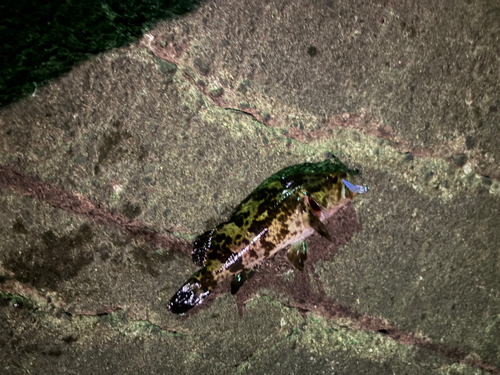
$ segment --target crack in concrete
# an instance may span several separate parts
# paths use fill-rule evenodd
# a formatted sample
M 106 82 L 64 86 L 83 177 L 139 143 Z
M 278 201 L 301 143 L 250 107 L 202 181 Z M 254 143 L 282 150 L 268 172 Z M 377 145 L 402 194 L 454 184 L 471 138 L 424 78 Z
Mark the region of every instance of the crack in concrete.
M 252 353 L 246 356 L 235 365 L 233 366 L 236 368 L 240 367 L 239 366 L 244 364 L 251 359 L 251 358 L 257 351 L 261 350 L 260 348 L 255 350 Z M 268 349 L 270 347 L 268 347 L 264 349 Z
M 298 327 L 294 326 L 296 327 L 292 331 L 282 339 L 277 341 L 274 343 L 265 347 L 263 347 L 256 349 L 249 354 L 244 357 L 233 367 L 237 369 L 240 366 L 245 364 L 245 363 L 249 362 L 254 355 L 259 352 L 274 348 L 275 347 L 281 343 L 287 340 L 294 335 L 295 335 L 294 331 Z
M 422 338 L 416 337 L 414 333 L 404 331 L 392 326 L 383 319 L 365 314 L 361 314 L 350 308 L 336 303 L 330 300 L 326 294 L 322 282 L 313 267 L 313 277 L 318 288 L 320 297 L 314 306 L 314 310 L 310 309 L 307 304 L 296 303 L 292 302 L 288 307 L 293 307 L 301 310 L 303 316 L 308 313 L 320 313 L 321 316 L 327 319 L 340 318 L 346 318 L 355 323 L 353 327 L 348 326 L 345 328 L 368 331 L 384 335 L 389 337 L 402 345 L 410 345 L 429 350 L 438 353 L 444 357 L 459 363 L 484 370 L 496 375 L 500 375 L 500 369 L 484 362 L 475 356 L 463 352 L 457 348 L 449 347 L 445 345 L 432 342 L 430 338 L 424 337 Z
M 61 312 L 71 318 L 86 317 L 99 317 L 111 315 L 116 315 L 117 311 L 122 311 L 126 319 L 119 319 L 125 322 L 128 320 L 138 323 L 143 322 L 161 331 L 183 336 L 191 336 L 184 333 L 181 333 L 167 327 L 160 326 L 147 319 L 137 319 L 132 317 L 121 307 L 114 307 L 106 306 L 102 312 L 79 311 L 77 312 L 68 310 L 61 307 Z M 51 313 L 40 308 L 40 306 L 35 302 L 19 294 L 0 291 L 0 299 L 2 299 L 12 303 L 15 308 L 22 308 L 30 310 L 32 312 L 38 312 L 44 314 L 51 315 Z
M 163 332 L 166 332 L 182 336 L 191 336 L 177 331 L 176 331 L 167 327 L 161 326 L 154 323 L 147 319 L 136 319 L 129 315 L 127 311 L 120 307 L 109 308 L 113 311 L 108 312 L 98 313 L 82 313 L 74 314 L 68 313 L 72 316 L 78 317 L 81 316 L 102 316 L 113 315 L 118 311 L 122 311 L 127 320 L 130 320 L 136 323 L 140 323 L 143 322 Z M 68 311 L 64 311 L 65 313 Z
M 356 113 L 345 113 L 332 116 L 323 121 L 324 125 L 332 130 L 344 128 L 354 129 L 366 135 L 371 135 L 389 141 L 394 150 L 401 154 L 406 154 L 411 153 L 413 158 L 413 156 L 422 158 L 429 157 L 437 158 L 445 160 L 448 164 L 454 164 L 452 155 L 461 154 L 467 154 L 471 162 L 477 166 L 481 161 L 481 157 L 477 153 L 471 153 L 462 148 L 458 148 L 449 144 L 442 144 L 431 147 L 411 146 L 409 142 L 398 137 L 390 127 L 382 124 L 382 121 L 365 121 L 361 125 L 357 122 L 363 117 Z M 211 100 L 212 104 L 220 108 L 250 116 L 256 121 L 264 126 L 275 129 L 283 129 L 285 128 L 274 126 L 276 118 L 265 120 L 255 108 L 247 111 L 241 109 L 237 109 L 230 106 L 231 102 L 208 92 L 207 86 L 198 84 L 193 76 L 184 72 L 183 77 L 195 87 L 203 95 Z M 313 133 L 297 128 L 286 129 L 293 133 L 283 137 L 299 142 L 304 145 L 313 140 L 332 138 L 323 129 L 318 131 L 314 129 Z M 173 64 L 178 68 L 181 66 L 180 59 L 160 54 L 149 43 L 145 46 L 154 53 L 157 58 L 161 59 Z M 500 172 L 495 170 L 487 171 L 482 171 L 478 170 L 476 174 L 484 178 L 488 178 L 496 181 L 500 181 Z M 184 50 L 188 47 L 184 46 Z
M 353 129 L 365 135 L 371 135 L 389 141 L 394 150 L 401 154 L 407 154 L 411 152 L 412 156 L 423 158 L 428 157 L 443 159 L 448 163 L 453 165 L 453 155 L 462 154 L 467 154 L 471 162 L 477 166 L 481 161 L 481 156 L 477 153 L 471 153 L 461 147 L 454 145 L 445 143 L 431 147 L 413 146 L 407 140 L 399 138 L 390 127 L 382 124 L 381 120 L 372 120 L 360 122 L 364 116 L 357 113 L 344 113 L 331 116 L 323 121 L 324 129 L 320 130 L 315 130 L 311 132 L 304 129 L 295 128 L 285 129 L 292 133 L 283 137 L 299 142 L 304 145 L 313 140 L 326 139 L 333 137 L 326 132 L 329 129 L 333 130 L 342 128 Z M 211 100 L 212 104 L 220 108 L 250 116 L 261 125 L 278 130 L 285 128 L 274 126 L 277 118 L 264 119 L 256 109 L 251 109 L 247 111 L 241 109 L 237 109 L 230 106 L 231 102 L 220 97 L 217 97 L 209 93 L 206 86 L 198 84 L 193 77 L 185 73 L 183 75 L 185 79 L 198 89 L 200 93 Z M 476 174 L 482 177 L 500 181 L 500 172 L 495 170 L 489 171 L 482 171 L 478 170 Z M 157 57 L 166 61 L 172 63 L 172 59 L 168 60 L 156 55 Z M 177 59 L 177 67 L 181 66 Z
M 159 247 L 178 250 L 185 254 L 191 252 L 191 244 L 168 235 L 157 232 L 141 224 L 136 220 L 128 218 L 124 215 L 110 212 L 99 204 L 81 196 L 76 195 L 32 177 L 24 175 L 5 165 L 0 165 L 0 186 L 11 189 L 18 194 L 35 198 L 70 213 L 83 216 L 98 223 L 125 231 L 134 236 L 141 237 Z M 308 304 L 294 302 L 285 306 L 296 308 L 303 316 L 310 312 L 318 313 L 327 319 L 338 318 L 347 318 L 356 324 L 348 328 L 354 328 L 386 335 L 403 345 L 412 345 L 433 351 L 451 360 L 484 370 L 496 375 L 500 375 L 500 370 L 496 367 L 485 363 L 474 356 L 468 355 L 455 348 L 450 348 L 443 345 L 431 342 L 429 338 L 418 338 L 414 334 L 397 329 L 380 318 L 360 314 L 353 310 L 329 300 L 318 276 L 314 273 L 314 278 L 318 287 L 320 298 Z M 102 312 L 78 312 L 76 316 L 81 315 L 94 316 L 110 314 L 123 309 L 119 307 L 109 307 Z M 147 320 L 129 318 L 135 321 L 145 321 L 163 331 L 181 334 L 166 327 L 158 326 Z M 254 352 L 242 360 L 240 364 L 251 358 Z M 308 306 L 315 305 L 314 311 Z M 68 314 L 75 315 L 67 311 L 63 311 Z M 30 301 L 24 297 L 19 296 L 25 300 Z M 34 308 L 38 309 L 34 303 Z
M 264 126 L 268 126 L 265 123 L 257 118 L 256 115 L 249 111 L 245 111 L 243 110 L 230 107 L 220 107 L 223 108 L 225 110 L 238 113 L 249 116 L 254 120 Z
M 500 370 L 495 366 L 485 363 L 480 359 L 473 355 L 465 353 L 456 348 L 450 348 L 445 345 L 432 342 L 430 338 L 422 338 L 416 337 L 413 333 L 404 331 L 392 326 L 382 319 L 365 314 L 361 315 L 355 311 L 331 301 L 327 299 L 318 308 L 313 310 L 302 304 L 293 303 L 287 304 L 277 300 L 283 306 L 295 308 L 300 311 L 302 316 L 308 313 L 318 314 L 328 320 L 335 318 L 346 318 L 355 324 L 351 326 L 345 325 L 339 325 L 340 327 L 353 330 L 361 330 L 380 334 L 389 337 L 400 344 L 406 346 L 410 345 L 435 352 L 457 363 L 463 364 L 483 370 L 495 375 L 500 375 Z
M 53 207 L 64 210 L 64 211 L 82 216 L 99 224 L 105 225 L 128 233 L 134 237 L 143 238 L 158 248 L 164 248 L 186 254 L 191 254 L 191 244 L 185 241 L 179 239 L 168 233 L 161 233 L 144 225 L 135 219 L 130 219 L 126 215 L 118 213 L 113 213 L 99 203 L 84 197 L 64 190 L 59 187 L 46 183 L 34 177 L 24 175 L 5 165 L 0 165 L 0 185 L 7 189 L 11 189 L 18 194 L 31 197 L 47 203 Z

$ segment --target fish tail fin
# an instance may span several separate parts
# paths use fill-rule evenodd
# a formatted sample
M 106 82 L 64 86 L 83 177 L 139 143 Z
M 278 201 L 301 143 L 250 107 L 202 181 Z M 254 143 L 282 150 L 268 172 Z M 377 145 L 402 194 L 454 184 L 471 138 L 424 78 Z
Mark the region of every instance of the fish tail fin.
M 175 314 L 183 314 L 195 306 L 201 304 L 209 294 L 211 289 L 212 289 L 207 282 L 211 275 L 204 267 L 190 277 L 187 281 L 176 293 L 171 299 L 168 305 L 168 309 Z

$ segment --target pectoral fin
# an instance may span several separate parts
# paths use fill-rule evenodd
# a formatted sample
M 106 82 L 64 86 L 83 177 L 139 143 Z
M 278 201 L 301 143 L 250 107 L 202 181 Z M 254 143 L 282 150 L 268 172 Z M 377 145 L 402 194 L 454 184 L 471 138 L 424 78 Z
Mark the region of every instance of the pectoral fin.
M 251 269 L 242 272 L 234 276 L 234 277 L 231 283 L 231 294 L 236 294 L 239 289 L 244 283 L 244 282 L 252 277 L 255 271 Z
M 326 210 L 322 206 L 318 204 L 315 200 L 308 196 L 305 196 L 305 203 L 307 204 L 307 208 L 304 208 L 306 218 L 308 225 L 322 236 L 327 239 L 331 242 L 333 242 L 326 228 L 319 218 L 321 217 L 323 210 Z
M 307 253 L 308 247 L 306 241 L 300 241 L 292 244 L 287 254 L 290 261 L 299 271 L 303 271 L 307 257 Z
M 322 236 L 331 242 L 333 242 L 326 228 L 319 218 L 310 212 L 309 211 L 308 218 L 308 219 L 310 227 L 320 234 Z

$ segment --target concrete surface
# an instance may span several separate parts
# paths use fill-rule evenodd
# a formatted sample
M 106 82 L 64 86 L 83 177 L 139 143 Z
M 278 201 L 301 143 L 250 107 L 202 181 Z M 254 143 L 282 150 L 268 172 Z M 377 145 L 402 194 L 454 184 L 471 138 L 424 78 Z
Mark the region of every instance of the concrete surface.
M 500 5 L 499 1 L 410 2 L 326 1 L 258 2 L 211 1 L 183 18 L 158 24 L 136 44 L 97 56 L 29 97 L 0 111 L 0 293 L 0 365 L 5 373 L 72 373 L 363 374 L 500 374 L 500 181 L 500 127 Z M 311 256 L 304 273 L 295 272 L 282 254 L 265 262 L 260 271 L 233 297 L 226 285 L 203 307 L 179 319 L 166 309 L 167 300 L 196 268 L 189 257 L 191 239 L 223 220 L 252 189 L 277 170 L 299 162 L 323 160 L 331 151 L 349 165 L 362 169 L 363 180 L 372 190 L 329 221 L 333 245 L 315 236 L 310 241 Z

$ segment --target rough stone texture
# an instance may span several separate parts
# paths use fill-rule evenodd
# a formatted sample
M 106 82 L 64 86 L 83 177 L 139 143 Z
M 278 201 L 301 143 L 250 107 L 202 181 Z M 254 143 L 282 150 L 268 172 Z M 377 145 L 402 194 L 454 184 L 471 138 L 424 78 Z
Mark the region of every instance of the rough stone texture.
M 30 97 L 0 112 L 0 325 L 0 362 L 7 373 L 214 373 L 459 374 L 500 373 L 500 224 L 496 218 L 500 203 L 498 123 L 500 20 L 498 2 L 329 2 L 210 2 L 184 18 L 159 24 L 135 45 L 96 56 Z M 328 223 L 334 244 L 313 235 L 306 272 L 295 272 L 282 254 L 265 262 L 261 270 L 233 298 L 224 284 L 205 305 L 182 319 L 167 312 L 166 301 L 196 268 L 189 258 L 189 240 L 222 220 L 260 182 L 283 167 L 301 162 L 322 160 L 331 151 L 351 166 L 360 167 L 371 192 L 347 207 Z

